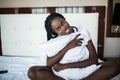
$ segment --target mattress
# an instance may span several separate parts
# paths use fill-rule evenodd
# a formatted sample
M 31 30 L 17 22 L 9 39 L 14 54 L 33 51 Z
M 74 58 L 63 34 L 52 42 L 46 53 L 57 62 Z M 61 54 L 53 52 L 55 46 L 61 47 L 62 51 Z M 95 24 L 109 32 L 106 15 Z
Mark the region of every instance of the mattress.
M 39 65 L 40 64 L 39 61 L 40 58 L 38 57 L 12 57 L 4 56 L 0 56 L 0 71 L 4 70 L 8 70 L 8 72 L 3 74 L 0 74 L 0 80 L 30 80 L 27 75 L 28 69 L 32 66 Z

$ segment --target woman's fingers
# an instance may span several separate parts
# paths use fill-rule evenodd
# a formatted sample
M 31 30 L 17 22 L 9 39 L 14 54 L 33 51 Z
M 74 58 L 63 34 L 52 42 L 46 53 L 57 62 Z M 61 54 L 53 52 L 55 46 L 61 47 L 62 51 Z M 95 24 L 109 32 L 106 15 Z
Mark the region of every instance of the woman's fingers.
M 80 41 L 84 39 L 79 37 L 81 36 L 80 35 L 82 34 L 77 34 L 74 39 L 80 40 Z
M 77 34 L 74 39 L 79 39 L 79 36 L 82 34 Z
M 80 35 L 82 34 L 77 34 L 75 38 L 74 38 L 76 42 L 77 45 L 81 46 L 82 44 L 83 38 L 80 38 Z
M 71 42 L 70 40 L 70 43 L 68 45 L 70 49 L 75 47 L 83 45 L 82 44 L 83 38 L 80 38 L 80 35 L 82 34 L 77 34 Z

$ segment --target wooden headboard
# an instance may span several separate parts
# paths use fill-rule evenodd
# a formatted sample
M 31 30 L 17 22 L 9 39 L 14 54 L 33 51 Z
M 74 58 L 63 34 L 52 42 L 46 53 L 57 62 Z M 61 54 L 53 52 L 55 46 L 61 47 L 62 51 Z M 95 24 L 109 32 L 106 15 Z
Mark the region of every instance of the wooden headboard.
M 46 32 L 44 26 L 44 22 L 48 14 L 17 14 L 15 15 L 11 14 L 8 14 L 4 15 L 0 15 L 1 34 L 2 44 L 2 49 L 3 55 L 21 56 L 40 56 L 41 52 L 40 45 L 45 42 L 47 41 L 47 37 Z M 63 14 L 68 22 L 71 24 L 69 25 L 78 26 L 86 27 L 90 33 L 96 49 L 97 50 L 98 32 L 98 13 L 80 13 L 82 14 L 76 13 L 66 13 L 68 14 Z
M 98 24 L 99 22 L 98 27 L 98 43 L 97 43 L 98 57 L 101 59 L 103 59 L 104 55 L 103 53 L 104 51 L 104 39 L 105 25 L 105 11 L 106 7 L 104 6 L 81 6 L 84 8 L 84 12 L 87 13 L 97 13 L 95 12 L 99 13 L 99 20 Z M 13 7 L 15 8 L 0 8 L 0 14 L 17 14 L 15 13 L 20 14 L 32 14 L 32 9 L 35 8 L 35 7 L 22 7 L 17 8 Z M 60 8 L 58 7 L 54 7 L 56 6 L 52 7 L 43 7 L 44 8 L 46 8 L 48 13 L 51 13 L 56 11 L 56 8 Z M 64 8 L 69 7 L 67 8 L 71 7 L 69 8 L 74 7 L 72 8 L 77 7 L 81 7 L 79 6 L 65 6 L 61 8 Z M 0 45 L 0 55 L 3 55 L 1 54 L 2 52 L 2 48 Z M 41 7 L 36 7 L 37 8 L 41 8 Z

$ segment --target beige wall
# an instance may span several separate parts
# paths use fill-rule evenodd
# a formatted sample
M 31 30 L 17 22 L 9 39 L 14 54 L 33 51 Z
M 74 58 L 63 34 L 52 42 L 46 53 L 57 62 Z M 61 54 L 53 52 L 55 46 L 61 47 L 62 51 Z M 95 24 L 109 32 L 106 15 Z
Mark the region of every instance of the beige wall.
M 87 6 L 96 5 L 97 6 L 102 5 L 106 5 L 106 0 L 0 0 L 0 7 L 42 7 L 46 6 L 44 7 L 49 6 Z
M 3 7 L 43 7 L 50 6 L 48 7 L 53 6 L 106 6 L 106 10 L 107 8 L 107 0 L 0 0 L 0 5 L 1 9 Z M 104 56 L 107 57 L 118 57 L 120 54 L 120 38 L 106 38 L 106 32 L 105 34 L 105 41 L 104 52 Z M 106 18 L 105 21 L 106 23 Z
M 104 50 L 105 48 L 104 52 L 104 56 L 107 57 L 120 57 L 120 38 L 105 38 L 105 46 Z

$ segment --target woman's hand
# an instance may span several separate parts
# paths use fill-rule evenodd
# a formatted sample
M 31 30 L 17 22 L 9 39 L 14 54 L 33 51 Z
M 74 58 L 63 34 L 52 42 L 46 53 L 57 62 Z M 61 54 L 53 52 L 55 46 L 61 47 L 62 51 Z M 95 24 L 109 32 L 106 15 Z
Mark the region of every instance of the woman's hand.
M 75 47 L 83 45 L 82 44 L 82 42 L 83 38 L 77 38 L 82 34 L 77 34 L 79 35 L 75 35 L 77 36 L 67 44 L 67 47 L 70 49 Z
M 53 69 L 58 72 L 58 71 L 66 69 L 66 65 L 57 63 L 55 65 L 54 63 Z
M 59 62 L 63 57 L 68 50 L 75 47 L 80 46 L 82 44 L 82 40 L 84 39 L 80 38 L 77 38 L 81 35 L 79 34 L 77 35 L 76 35 L 74 39 L 69 42 L 62 50 L 58 52 L 58 54 L 52 57 L 48 57 L 47 60 L 47 66 L 51 66 L 50 67 L 56 64 L 56 63 L 60 63 Z M 60 64 L 60 66 L 62 65 L 66 65 L 64 64 Z M 61 68 L 56 68 L 56 70 L 59 69 Z M 62 69 L 64 68 L 63 66 Z

